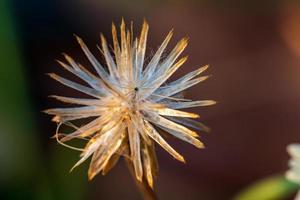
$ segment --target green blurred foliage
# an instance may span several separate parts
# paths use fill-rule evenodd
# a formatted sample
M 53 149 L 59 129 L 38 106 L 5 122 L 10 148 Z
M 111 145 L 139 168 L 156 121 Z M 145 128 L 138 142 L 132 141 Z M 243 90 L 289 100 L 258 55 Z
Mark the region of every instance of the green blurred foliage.
M 283 200 L 288 198 L 293 194 L 299 189 L 299 185 L 298 185 L 294 183 L 287 181 L 284 176 L 274 176 L 259 181 L 253 184 L 244 190 L 234 198 L 232 199 L 235 200 Z
M 28 93 L 28 88 L 24 64 L 22 63 L 22 59 L 18 37 L 23 33 L 16 32 L 18 24 L 13 19 L 9 0 L 0 0 L 0 58 L 1 62 L 0 67 L 0 125 L 1 129 L 0 150 L 0 158 L 1 162 L 0 167 L 0 187 L 1 199 L 37 199 L 41 200 L 62 199 L 84 199 L 84 192 L 86 187 L 87 179 L 83 170 L 79 173 L 68 174 L 69 170 L 77 159 L 77 154 L 68 150 L 63 149 L 53 142 L 53 146 L 49 154 L 45 155 L 41 146 L 41 136 L 38 135 L 48 133 L 39 133 L 34 116 L 34 111 L 31 99 Z
M 1 62 L 0 69 L 0 89 L 1 93 L 0 98 L 0 115 L 1 135 L 3 139 L 0 140 L 0 153 L 1 165 L 0 170 L 7 173 L 1 173 L 0 180 L 3 179 L 9 180 L 22 178 L 24 176 L 30 176 L 34 175 L 27 172 L 31 171 L 35 171 L 38 169 L 31 169 L 37 165 L 35 158 L 37 157 L 38 151 L 34 135 L 35 130 L 30 102 L 26 93 L 27 87 L 21 66 L 20 52 L 18 50 L 18 42 L 14 30 L 13 20 L 10 14 L 8 1 L 4 0 L 0 1 L 0 18 L 1 22 L 0 31 L 0 41 L 1 47 L 0 58 Z

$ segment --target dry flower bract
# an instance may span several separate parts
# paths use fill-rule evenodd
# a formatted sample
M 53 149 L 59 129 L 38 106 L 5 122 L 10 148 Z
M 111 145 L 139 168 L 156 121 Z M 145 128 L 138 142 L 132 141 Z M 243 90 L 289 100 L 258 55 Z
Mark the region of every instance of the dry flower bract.
M 165 39 L 149 62 L 145 63 L 145 54 L 147 37 L 149 28 L 148 24 L 144 20 L 139 38 L 133 39 L 132 29 L 127 30 L 123 19 L 120 28 L 120 43 L 115 25 L 112 25 L 113 49 L 113 54 L 111 54 L 105 38 L 101 34 L 101 52 L 105 58 L 107 69 L 103 67 L 89 50 L 80 37 L 76 36 L 77 41 L 97 73 L 98 77 L 64 53 L 66 63 L 58 61 L 62 67 L 84 81 L 88 85 L 83 85 L 66 79 L 53 73 L 49 74 L 55 80 L 71 88 L 91 96 L 91 98 L 76 98 L 60 96 L 51 96 L 63 102 L 79 105 L 78 107 L 49 109 L 44 112 L 55 116 L 52 120 L 60 124 L 66 124 L 75 128 L 74 132 L 68 134 L 56 133 L 56 138 L 60 144 L 82 151 L 80 159 L 73 168 L 85 161 L 88 157 L 92 156 L 88 174 L 89 180 L 99 173 L 106 174 L 115 164 L 121 155 L 128 156 L 133 165 L 136 177 L 140 181 L 145 180 L 153 188 L 153 179 L 156 175 L 158 168 L 154 146 L 155 141 L 176 159 L 185 163 L 183 156 L 173 149 L 160 134 L 163 131 L 172 135 L 199 148 L 204 148 L 203 144 L 198 138 L 197 133 L 189 128 L 205 131 L 207 127 L 193 119 L 199 117 L 198 114 L 182 111 L 180 109 L 216 104 L 211 100 L 193 101 L 179 96 L 180 92 L 205 80 L 209 76 L 198 76 L 209 67 L 207 66 L 202 67 L 170 83 L 166 83 L 170 76 L 187 61 L 187 57 L 178 58 L 187 45 L 187 38 L 181 39 L 170 53 L 162 58 L 164 52 L 173 34 L 173 30 L 169 32 Z M 87 144 L 82 150 L 67 145 L 65 142 L 76 138 L 87 139 Z M 92 117 L 93 120 L 77 128 L 70 122 L 74 120 Z

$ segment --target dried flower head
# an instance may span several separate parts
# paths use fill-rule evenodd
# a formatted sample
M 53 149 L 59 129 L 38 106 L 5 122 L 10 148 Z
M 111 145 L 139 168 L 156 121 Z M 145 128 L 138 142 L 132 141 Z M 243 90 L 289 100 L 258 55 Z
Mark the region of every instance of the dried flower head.
M 160 133 L 166 132 L 199 148 L 204 148 L 203 143 L 197 139 L 197 133 L 185 126 L 204 131 L 208 128 L 192 118 L 199 118 L 198 114 L 183 111 L 179 109 L 211 105 L 216 102 L 210 100 L 194 101 L 182 98 L 178 94 L 184 90 L 206 80 L 209 76 L 198 76 L 209 67 L 207 66 L 202 67 L 170 83 L 166 83 L 170 76 L 186 61 L 187 57 L 177 59 L 187 45 L 187 37 L 180 40 L 172 51 L 162 60 L 162 55 L 174 32 L 170 31 L 150 61 L 145 63 L 146 42 L 149 27 L 145 20 L 142 26 L 140 37 L 133 40 L 132 27 L 130 31 L 126 29 L 123 19 L 120 28 L 120 45 L 115 25 L 112 25 L 113 49 L 113 56 L 109 50 L 105 38 L 101 34 L 101 51 L 105 59 L 108 71 L 103 67 L 92 54 L 82 40 L 76 36 L 77 40 L 85 54 L 96 71 L 98 75 L 97 77 L 67 55 L 63 55 L 69 64 L 58 61 L 61 66 L 84 81 L 88 86 L 76 83 L 54 74 L 49 74 L 52 78 L 69 87 L 93 97 L 89 99 L 55 96 L 51 96 L 63 102 L 80 105 L 81 107 L 49 109 L 45 112 L 54 116 L 53 121 L 75 127 L 75 131 L 69 134 L 56 133 L 56 137 L 59 143 L 68 146 L 64 143 L 75 138 L 88 139 L 87 145 L 81 150 L 81 158 L 73 168 L 85 161 L 88 157 L 92 156 L 88 174 L 89 180 L 101 171 L 105 175 L 115 164 L 121 155 L 128 156 L 134 167 L 136 178 L 140 181 L 144 179 L 153 188 L 153 178 L 157 173 L 157 164 L 153 141 L 156 142 L 176 159 L 180 161 L 185 162 L 183 157 L 167 143 Z M 71 120 L 94 117 L 90 122 L 78 128 L 72 125 Z

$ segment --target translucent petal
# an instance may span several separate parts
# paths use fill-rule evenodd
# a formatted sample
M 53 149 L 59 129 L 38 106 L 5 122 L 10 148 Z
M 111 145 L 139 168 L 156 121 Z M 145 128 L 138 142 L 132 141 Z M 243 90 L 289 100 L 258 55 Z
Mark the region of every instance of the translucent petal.
M 153 177 L 156 178 L 158 175 L 159 167 L 157 157 L 156 158 L 155 144 L 153 141 L 150 145 L 146 144 L 146 148 L 148 149 L 148 154 L 150 161 L 151 165 L 151 169 Z
M 97 72 L 100 77 L 104 80 L 106 81 L 108 79 L 109 75 L 107 72 L 97 60 L 90 51 L 85 44 L 81 38 L 77 36 L 75 36 L 79 44 L 87 57 Z
M 121 52 L 119 44 L 118 39 L 116 28 L 116 27 L 113 22 L 112 27 L 112 35 L 114 48 L 114 52 L 117 66 L 117 69 L 120 65 L 120 58 L 121 58 L 120 54 Z
M 194 137 L 191 136 L 175 130 L 174 129 L 170 129 L 166 127 L 159 125 L 160 128 L 165 131 L 176 137 L 193 145 L 200 149 L 204 148 L 204 144 L 200 141 Z
M 199 101 L 183 102 L 169 102 L 168 101 L 167 106 L 174 109 L 179 109 L 195 107 L 204 106 L 208 106 L 216 104 L 216 101 L 210 100 L 199 100 Z
M 56 122 L 60 122 L 64 123 L 66 122 L 75 120 L 80 119 L 92 117 L 96 117 L 100 115 L 97 113 L 87 113 L 89 114 L 77 115 L 62 115 L 64 116 L 59 115 L 55 115 L 52 119 L 52 121 Z
M 55 95 L 53 95 L 49 96 L 58 100 L 66 103 L 75 104 L 90 106 L 99 106 L 101 105 L 101 101 L 100 101 L 96 99 L 89 99 L 77 98 L 67 97 Z
M 91 135 L 98 131 L 105 132 L 112 128 L 118 123 L 119 123 L 120 117 L 119 115 L 119 118 L 114 117 L 114 115 L 106 113 L 100 117 L 90 122 L 72 133 L 65 136 L 62 140 L 64 142 L 77 137 L 86 137 Z
M 111 55 L 107 46 L 107 44 L 106 40 L 102 34 L 101 35 L 101 40 L 102 48 L 105 58 L 110 74 L 113 77 L 111 78 L 117 79 L 115 78 L 119 77 L 118 70 L 117 72 L 117 67 Z
M 81 159 L 72 167 L 70 171 L 71 171 L 75 168 L 81 164 L 90 156 L 97 150 L 103 141 L 103 137 L 107 137 L 107 135 L 101 135 L 96 141 L 96 137 L 95 139 L 91 139 L 84 150 L 84 151 L 81 155 Z
M 168 85 L 174 85 L 179 83 L 183 83 L 192 79 L 197 76 L 203 72 L 208 69 L 209 65 L 204 65 L 206 66 L 201 67 L 198 69 L 189 73 L 184 76 L 180 78 L 175 81 L 172 82 Z
M 153 84 L 153 82 L 157 82 L 157 80 L 161 79 L 161 76 L 165 76 L 165 73 L 171 68 L 178 57 L 180 55 L 187 45 L 187 38 L 184 38 L 180 40 L 175 47 L 162 63 L 155 69 L 157 69 L 149 81 L 144 84 L 147 86 L 149 86 Z
M 160 75 L 151 85 L 151 86 L 149 85 L 145 86 L 149 88 L 150 89 L 145 89 L 146 93 L 145 91 L 143 97 L 145 99 L 149 96 L 163 84 L 178 68 L 182 66 L 187 59 L 187 57 L 183 57 L 176 63 L 172 66 L 171 67 L 166 73 Z
M 124 130 L 125 126 L 121 126 L 123 127 L 117 129 L 113 129 L 110 131 L 108 131 L 112 133 L 105 133 L 110 135 L 97 150 L 92 159 L 88 172 L 88 176 L 90 180 L 102 170 L 108 163 L 108 162 L 113 154 L 119 149 L 125 137 Z M 111 132 L 113 130 L 118 130 L 118 134 Z
M 172 31 L 170 31 L 161 45 L 154 55 L 151 60 L 148 64 L 143 74 L 143 78 L 142 82 L 144 83 L 148 81 L 149 79 L 149 77 L 151 77 L 156 69 L 157 66 L 166 47 L 172 37 L 173 33 L 173 29 Z
M 81 107 L 67 108 L 62 108 L 48 109 L 44 111 L 46 113 L 52 115 L 81 115 L 93 113 L 98 112 L 99 114 L 99 111 L 101 108 L 94 106 L 85 106 Z
M 136 61 L 135 59 L 136 65 L 135 63 L 136 67 L 135 76 L 136 80 L 140 79 L 142 74 L 143 67 L 145 54 L 146 48 L 147 36 L 149 28 L 149 25 L 148 25 L 145 20 L 143 23 L 142 29 L 139 40 L 136 54 Z
M 171 96 L 182 91 L 195 85 L 209 78 L 209 76 L 204 76 L 197 78 L 183 83 L 179 83 L 175 85 L 172 85 L 167 88 L 163 88 L 162 90 L 158 90 L 155 94 L 163 96 Z M 158 98 L 153 98 L 153 100 L 158 101 L 162 99 L 162 97 Z
M 182 162 L 185 162 L 184 158 L 169 145 L 160 135 L 150 123 L 146 121 L 144 121 L 145 125 L 144 127 L 144 131 L 154 140 L 163 148 L 169 153 L 176 159 Z
M 151 162 L 149 157 L 149 153 L 147 148 L 143 148 L 142 150 L 143 160 L 143 165 L 146 179 L 150 187 L 153 188 L 153 177 L 151 168 L 152 166 L 151 167 Z
M 136 176 L 139 181 L 142 181 L 143 173 L 141 158 L 140 151 L 141 151 L 140 146 L 140 137 L 138 132 L 137 129 L 133 128 L 133 127 L 130 121 L 127 124 L 128 130 L 129 140 L 131 155 L 131 159 L 133 163 L 135 171 Z
M 158 165 L 156 155 L 154 148 L 154 144 L 148 145 L 144 143 L 143 144 L 142 148 L 143 166 L 144 170 L 146 179 L 150 187 L 153 188 L 153 178 L 155 178 L 157 176 L 158 172 Z
M 96 119 L 81 127 L 75 131 L 67 135 L 60 140 L 63 142 L 65 142 L 70 140 L 74 138 L 83 137 L 81 138 L 89 136 L 101 130 L 101 127 L 103 123 L 103 117 L 100 117 Z
M 114 133 L 119 133 L 120 130 L 124 127 L 122 123 L 121 124 L 119 123 L 118 125 L 113 128 L 109 131 L 95 136 L 89 141 L 85 148 L 83 153 L 81 155 L 81 159 L 72 167 L 71 171 L 82 163 L 91 155 L 96 151 L 101 153 L 105 151 L 105 150 L 108 151 L 110 150 L 110 146 L 106 145 L 109 143 L 107 142 L 112 142 L 120 135 Z
M 50 73 L 49 76 L 54 79 L 63 84 L 69 87 L 79 91 L 81 92 L 97 98 L 100 98 L 105 95 L 104 93 L 98 90 L 93 89 L 82 85 L 66 79 L 59 76 L 53 73 Z
M 198 121 L 192 119 L 186 118 L 167 117 L 165 117 L 173 121 L 183 125 L 186 126 L 190 127 L 194 129 L 206 132 L 209 132 L 210 130 L 211 129 L 202 123 Z
M 165 118 L 153 113 L 148 113 L 148 112 L 143 115 L 148 119 L 148 120 L 155 124 L 157 124 L 170 129 L 178 131 L 186 135 L 188 135 L 192 137 L 197 137 L 198 135 L 197 133 L 181 125 L 171 121 Z
M 118 95 L 122 95 L 121 94 L 117 87 L 116 88 L 117 83 L 113 80 L 107 72 L 97 60 L 89 50 L 82 40 L 82 39 L 77 36 L 76 37 L 76 38 L 82 49 L 93 66 L 96 70 L 98 74 L 105 83 L 107 85 L 104 87 L 107 87 L 118 94 Z
M 128 57 L 129 49 L 127 47 L 126 30 L 124 19 L 123 18 L 120 26 L 121 36 L 121 56 L 119 60 L 120 60 L 119 65 L 119 73 L 122 79 L 126 81 L 128 81 L 128 74 L 129 74 L 127 70 L 128 62 L 129 61 Z
M 120 147 L 110 158 L 107 163 L 103 168 L 102 171 L 102 175 L 106 175 L 116 164 L 118 161 L 120 157 L 121 155 L 122 157 L 124 150 L 125 152 L 126 146 L 128 141 L 125 139 L 124 139 L 121 145 L 120 146 Z
M 65 57 L 71 65 L 71 66 L 68 65 L 58 60 L 57 61 L 61 66 L 67 70 L 80 78 L 90 85 L 92 87 L 97 90 L 99 90 L 103 93 L 105 92 L 102 87 L 103 87 L 103 84 L 101 80 L 93 75 L 82 66 L 81 65 L 77 65 L 74 60 L 70 57 L 64 53 Z
M 180 117 L 195 118 L 199 118 L 200 116 L 198 114 L 186 112 L 178 110 L 176 110 L 168 108 L 151 108 L 150 111 L 158 113 L 159 115 L 172 116 Z
M 143 128 L 144 126 L 143 122 L 142 118 L 143 119 L 141 115 L 139 114 L 135 114 L 137 115 L 132 115 L 130 116 L 132 124 L 134 127 L 134 128 L 138 130 L 142 137 L 144 141 L 145 142 L 149 145 L 151 144 L 151 140 L 147 134 L 145 133 Z

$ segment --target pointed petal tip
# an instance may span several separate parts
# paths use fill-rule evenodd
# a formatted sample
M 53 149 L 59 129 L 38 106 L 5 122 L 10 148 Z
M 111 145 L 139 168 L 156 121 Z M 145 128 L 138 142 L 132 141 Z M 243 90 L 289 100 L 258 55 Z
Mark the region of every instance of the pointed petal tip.
M 181 62 L 186 62 L 189 56 L 187 55 L 182 58 L 183 61 Z
M 218 102 L 214 100 L 200 100 L 199 102 L 203 103 L 202 104 L 198 106 L 211 106 L 217 104 Z
M 214 100 L 210 100 L 211 102 L 210 106 L 211 105 L 214 105 L 218 103 L 218 102 Z
M 58 136 L 55 134 L 49 138 L 54 139 Z
M 136 179 L 140 182 L 143 182 L 142 176 L 140 176 L 136 175 Z
M 202 76 L 197 78 L 200 82 L 204 81 L 211 77 L 213 75 L 208 75 L 206 76 Z M 196 80 L 196 79 L 195 78 L 195 80 Z
M 197 142 L 195 144 L 196 147 L 200 149 L 204 149 L 205 147 L 205 146 L 201 141 L 197 140 Z
M 77 42 L 81 43 L 82 42 L 82 38 L 77 35 L 78 34 L 73 34 L 73 35 L 77 41 Z
M 192 118 L 200 118 L 200 115 L 198 114 L 193 113 L 191 117 Z
M 48 98 L 53 98 L 57 99 L 59 97 L 56 95 L 48 95 Z
M 148 182 L 149 185 L 152 190 L 154 189 L 153 182 L 151 183 Z
M 196 70 L 194 71 L 198 72 L 195 74 L 198 75 L 202 73 L 208 69 L 209 67 L 209 65 L 205 65 L 200 67 Z
M 121 25 L 119 26 L 124 27 L 125 27 L 125 21 L 123 16 L 121 20 Z
M 55 59 L 55 62 L 59 63 L 63 62 L 59 60 L 60 59 Z
M 207 64 L 201 67 L 203 70 L 201 71 L 203 71 L 207 70 L 210 66 L 211 65 Z
M 104 36 L 103 33 L 100 33 L 100 36 L 101 40 L 106 41 Z
M 46 75 L 51 77 L 51 79 L 53 75 L 54 77 L 55 73 L 49 72 L 51 73 L 46 73 Z
M 75 37 L 78 42 L 81 42 L 82 40 L 83 39 L 76 34 L 73 34 L 74 38 Z
M 47 73 L 48 76 L 55 80 L 58 80 L 60 78 L 57 74 L 53 73 Z
M 199 137 L 198 133 L 194 131 L 190 131 L 191 136 L 196 137 L 196 138 Z
M 88 174 L 88 181 L 90 181 L 94 178 L 96 174 L 92 172 L 89 171 Z
M 149 25 L 146 19 L 144 17 L 143 22 L 143 26 L 147 27 L 148 29 Z
M 48 114 L 48 110 L 50 109 L 45 109 L 47 110 L 43 110 L 40 112 L 47 114 Z
M 57 59 L 54 60 L 61 66 L 66 69 L 68 65 L 61 61 Z
M 170 40 L 174 33 L 174 28 L 172 28 L 168 33 L 166 37 L 167 40 Z
M 188 115 L 187 115 L 183 117 L 195 119 L 200 118 L 200 115 L 195 113 L 189 113 L 188 111 Z M 194 135 L 198 136 L 198 135 L 195 131 Z
M 52 118 L 52 121 L 58 123 L 61 121 L 59 116 L 56 116 Z
M 180 161 L 185 164 L 186 164 L 186 161 L 183 156 L 182 156 L 180 160 L 178 161 Z
M 186 164 L 186 162 L 183 156 L 179 154 L 176 156 L 176 157 L 172 155 L 174 159 L 175 159 L 185 164 Z
M 81 47 L 82 49 L 85 45 L 85 43 L 84 43 L 82 38 L 78 36 L 75 36 L 75 37 L 77 41 Z
M 180 42 L 185 45 L 187 45 L 187 44 L 189 40 L 189 38 L 187 37 L 185 37 L 181 39 Z
M 73 60 L 73 58 L 66 53 L 62 53 L 62 54 L 69 63 L 71 63 Z M 63 62 L 63 64 L 64 64 L 64 63 Z
M 63 52 L 61 53 L 65 58 L 68 57 L 69 57 L 67 53 Z
M 116 30 L 116 26 L 114 22 L 112 22 L 112 30 Z
M 51 121 L 56 122 L 60 122 L 59 118 L 60 120 L 60 117 L 58 116 L 56 116 L 51 110 L 52 109 L 45 109 L 47 110 L 43 110 L 40 112 L 50 115 L 55 115 L 52 119 L 51 120 Z
M 77 166 L 77 164 L 75 164 L 69 171 L 70 174 Z
M 188 36 L 185 36 L 182 40 L 185 44 L 186 42 L 186 46 L 187 45 L 190 39 Z
M 54 115 L 55 115 L 53 111 L 54 110 L 56 109 L 45 109 L 47 110 L 42 110 L 42 112 L 47 114 Z

